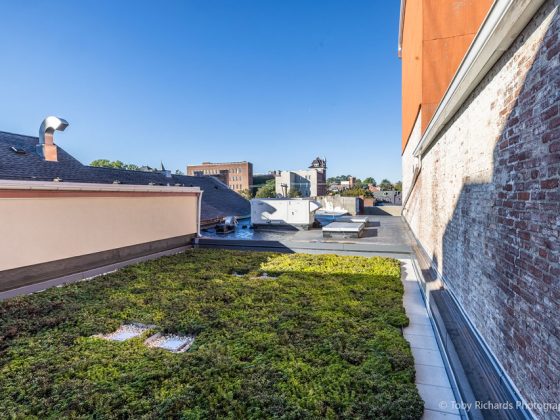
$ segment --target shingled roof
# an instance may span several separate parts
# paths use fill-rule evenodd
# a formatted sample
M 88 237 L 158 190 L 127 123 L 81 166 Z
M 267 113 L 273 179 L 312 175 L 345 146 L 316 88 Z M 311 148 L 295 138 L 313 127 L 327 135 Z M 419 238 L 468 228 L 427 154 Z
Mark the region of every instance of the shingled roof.
M 138 185 L 176 185 L 190 187 L 198 187 L 203 190 L 201 215 L 202 223 L 207 223 L 229 215 L 242 217 L 250 215 L 250 205 L 248 201 L 221 182 L 213 177 L 199 176 L 172 175 L 168 177 L 163 171 L 136 171 L 108 168 L 85 166 L 58 145 L 58 162 L 45 161 L 36 153 L 36 147 L 39 142 L 38 138 L 4 132 L 0 132 L 0 179 L 50 181 L 58 178 L 64 182 L 107 183 L 116 183 Z

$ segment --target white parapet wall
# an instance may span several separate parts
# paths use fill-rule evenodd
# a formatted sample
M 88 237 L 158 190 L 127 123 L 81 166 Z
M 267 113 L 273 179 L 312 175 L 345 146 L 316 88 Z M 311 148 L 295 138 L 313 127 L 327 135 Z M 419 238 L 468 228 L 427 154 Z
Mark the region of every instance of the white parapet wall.
M 253 199 L 251 202 L 251 222 L 253 226 L 273 225 L 278 226 L 292 226 L 306 228 L 310 227 L 313 223 L 315 219 L 314 212 L 321 207 L 319 203 L 309 199 Z
M 0 277 L 9 270 L 119 249 L 189 236 L 195 236 L 199 229 L 201 192 L 199 188 L 68 183 L 16 181 L 0 181 Z

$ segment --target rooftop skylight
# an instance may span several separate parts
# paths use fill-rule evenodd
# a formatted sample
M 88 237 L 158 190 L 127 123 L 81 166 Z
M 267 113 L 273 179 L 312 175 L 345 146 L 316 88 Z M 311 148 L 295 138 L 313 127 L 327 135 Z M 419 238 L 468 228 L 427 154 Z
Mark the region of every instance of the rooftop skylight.
M 15 153 L 18 154 L 22 154 L 22 155 L 27 153 L 24 149 L 16 147 L 17 146 L 11 146 L 10 149 L 11 150 Z

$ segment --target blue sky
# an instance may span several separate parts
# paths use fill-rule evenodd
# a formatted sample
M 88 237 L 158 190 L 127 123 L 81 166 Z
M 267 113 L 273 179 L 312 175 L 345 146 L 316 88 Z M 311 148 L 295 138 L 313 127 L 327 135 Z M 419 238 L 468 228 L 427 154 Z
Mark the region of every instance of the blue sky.
M 36 136 L 41 120 L 49 114 L 67 118 L 71 127 L 55 136 L 56 142 L 86 164 L 97 158 L 119 159 L 129 163 L 158 165 L 161 159 L 168 168 L 184 170 L 186 165 L 209 161 L 250 160 L 257 173 L 277 169 L 298 169 L 306 167 L 317 154 L 328 158 L 328 176 L 351 173 L 359 177 L 400 179 L 400 63 L 397 52 L 399 2 L 363 0 L 250 0 L 131 1 L 6 1 L 1 5 L 0 50 L 3 59 L 0 68 L 0 130 Z

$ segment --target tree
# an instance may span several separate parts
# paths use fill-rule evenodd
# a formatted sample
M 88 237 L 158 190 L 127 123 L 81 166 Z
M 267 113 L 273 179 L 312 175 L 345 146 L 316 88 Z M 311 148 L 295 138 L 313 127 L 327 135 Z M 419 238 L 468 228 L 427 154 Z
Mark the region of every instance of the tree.
M 252 193 L 250 189 L 244 189 L 240 191 L 239 190 L 239 194 L 245 198 L 245 199 L 249 200 L 253 198 L 253 197 Z
M 265 184 L 258 189 L 255 195 L 256 198 L 276 198 L 276 193 L 275 180 L 268 180 Z
M 112 162 L 106 159 L 99 159 L 92 161 L 90 164 L 90 166 L 97 167 L 113 167 L 112 164 Z
M 402 192 L 402 181 L 399 181 L 394 184 L 394 189 L 399 192 Z
M 338 175 L 340 176 L 332 177 L 328 178 L 327 181 L 328 184 L 333 184 L 340 183 L 340 181 L 346 181 L 352 176 L 350 175 Z
M 175 172 L 175 175 L 185 175 L 184 172 L 180 171 L 182 170 L 177 169 Z
M 393 190 L 394 188 L 392 184 L 389 180 L 385 179 L 383 179 L 380 184 L 379 187 L 380 187 L 382 191 L 386 191 Z
M 362 197 L 372 196 L 372 194 L 369 190 L 365 190 L 365 189 L 359 186 L 355 186 L 352 188 L 350 188 L 342 191 L 340 195 L 346 197 L 357 197 L 364 196 Z
M 302 197 L 302 194 L 300 190 L 294 187 L 292 187 L 289 192 L 288 194 L 290 198 L 298 198 Z
M 128 170 L 138 170 L 139 168 L 137 165 L 133 164 L 126 164 L 119 160 L 113 161 L 111 161 L 107 159 L 98 159 L 91 162 L 89 166 L 97 167 L 101 167 L 121 169 Z
M 368 177 L 363 180 L 363 183 L 367 185 L 372 184 L 370 185 L 376 186 L 377 184 L 374 178 L 372 177 Z

